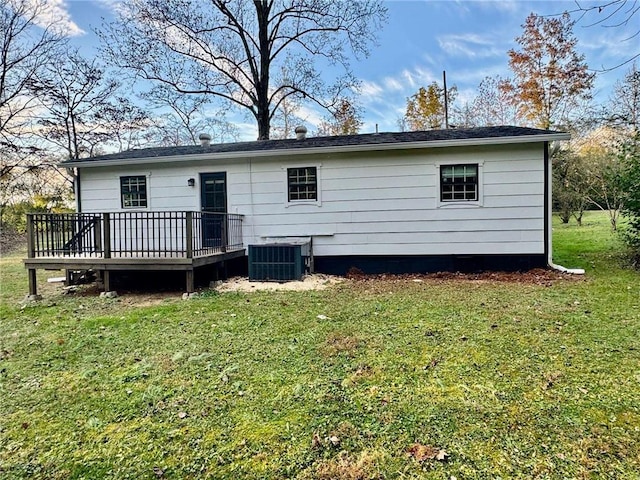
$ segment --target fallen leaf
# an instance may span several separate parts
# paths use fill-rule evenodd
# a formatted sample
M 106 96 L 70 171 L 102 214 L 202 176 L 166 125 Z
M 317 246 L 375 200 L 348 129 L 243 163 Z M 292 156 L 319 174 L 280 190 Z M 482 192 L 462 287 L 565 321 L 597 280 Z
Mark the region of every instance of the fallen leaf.
M 338 446 L 340 444 L 340 440 L 337 436 L 333 435 L 328 438 L 329 442 L 334 446 Z
M 417 462 L 423 462 L 427 460 L 432 460 L 445 461 L 449 454 L 443 449 L 418 443 L 414 443 L 407 451 L 407 455 L 414 458 Z

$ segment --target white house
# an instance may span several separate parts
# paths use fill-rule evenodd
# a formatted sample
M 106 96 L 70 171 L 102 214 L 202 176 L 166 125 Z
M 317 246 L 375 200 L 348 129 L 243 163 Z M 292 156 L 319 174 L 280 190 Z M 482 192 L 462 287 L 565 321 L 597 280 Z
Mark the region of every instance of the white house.
M 275 140 L 212 145 L 143 149 L 64 162 L 64 166 L 76 172 L 77 211 L 83 214 L 148 215 L 158 212 L 214 212 L 242 217 L 241 239 L 234 241 L 244 249 L 248 246 L 301 238 L 311 239 L 316 271 L 343 274 L 354 266 L 364 272 L 421 272 L 447 270 L 521 270 L 547 266 L 551 261 L 551 171 L 548 143 L 570 139 L 567 133 L 519 127 L 490 127 Z M 139 235 L 157 245 L 159 236 L 143 233 L 128 236 L 130 242 L 140 241 Z M 131 230 L 131 225 L 110 226 L 111 239 L 116 242 L 120 230 Z M 188 235 L 179 234 L 173 241 L 182 243 Z M 140 231 L 159 227 L 140 224 Z

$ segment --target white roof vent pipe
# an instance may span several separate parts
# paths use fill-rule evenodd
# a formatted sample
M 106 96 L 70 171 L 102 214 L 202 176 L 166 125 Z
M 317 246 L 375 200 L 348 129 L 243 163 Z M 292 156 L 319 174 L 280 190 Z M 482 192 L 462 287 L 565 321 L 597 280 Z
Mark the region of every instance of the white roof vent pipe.
M 295 128 L 296 139 L 298 140 L 302 140 L 306 139 L 307 128 L 303 126 L 299 126 Z
M 203 133 L 199 135 L 199 139 L 201 143 L 201 146 L 206 147 L 204 146 L 209 146 L 211 142 L 211 137 L 209 134 Z

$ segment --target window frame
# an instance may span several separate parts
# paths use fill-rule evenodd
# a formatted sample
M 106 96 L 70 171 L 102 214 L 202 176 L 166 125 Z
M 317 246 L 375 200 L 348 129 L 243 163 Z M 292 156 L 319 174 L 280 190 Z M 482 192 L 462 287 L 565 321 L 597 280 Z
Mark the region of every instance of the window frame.
M 124 175 L 119 177 L 120 196 L 121 208 L 126 210 L 141 209 L 149 209 L 149 196 L 148 192 L 149 182 L 149 177 L 146 175 Z M 135 178 L 138 183 L 142 178 L 145 184 L 141 185 L 145 188 L 140 190 L 141 183 L 134 186 L 139 190 L 134 192 L 132 183 L 125 185 L 126 181 L 132 182 L 130 181 Z M 134 195 L 138 196 L 136 204 L 126 204 L 130 201 L 125 201 L 126 196 L 133 196 Z M 125 188 L 129 190 L 125 192 Z M 145 204 L 141 204 L 143 200 Z
M 312 205 L 321 206 L 321 164 L 313 163 L 307 164 L 298 164 L 291 166 L 283 166 L 285 191 L 284 196 L 285 206 L 287 207 L 297 205 Z M 303 198 L 291 199 L 292 190 L 291 192 L 292 185 L 290 179 L 290 172 L 293 170 L 305 170 L 307 169 L 315 169 L 315 199 L 311 198 Z M 296 187 L 307 187 L 314 184 L 310 182 L 306 183 L 302 182 Z
M 483 161 L 476 161 L 466 162 L 459 159 L 450 161 L 440 162 L 436 164 L 436 177 L 437 181 L 436 190 L 436 208 L 448 207 L 453 208 L 478 207 L 483 205 Z M 472 200 L 470 199 L 451 199 L 443 200 L 443 168 L 454 167 L 466 167 L 469 166 L 476 166 L 476 198 Z

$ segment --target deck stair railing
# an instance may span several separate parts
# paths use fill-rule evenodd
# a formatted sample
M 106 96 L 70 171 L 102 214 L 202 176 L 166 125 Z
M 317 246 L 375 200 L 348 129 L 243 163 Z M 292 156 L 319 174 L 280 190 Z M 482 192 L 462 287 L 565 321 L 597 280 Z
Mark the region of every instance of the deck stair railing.
M 53 214 L 35 213 L 28 214 L 27 225 L 30 253 L 33 249 L 34 256 L 44 257 L 49 256 L 68 256 L 82 253 L 83 256 L 101 256 L 101 247 L 100 216 L 95 214 Z
M 101 250 L 101 228 L 100 216 L 83 215 L 76 218 L 66 220 L 71 229 L 72 236 L 63 246 L 63 252 L 71 253 L 87 251 L 91 253 L 99 253 Z
M 28 253 L 29 258 L 46 257 L 151 258 L 194 258 L 242 248 L 242 215 L 209 212 L 173 211 L 157 212 L 131 212 L 48 214 L 33 213 L 27 215 Z

